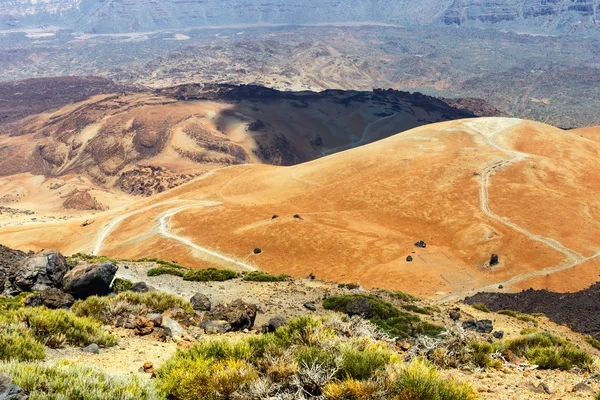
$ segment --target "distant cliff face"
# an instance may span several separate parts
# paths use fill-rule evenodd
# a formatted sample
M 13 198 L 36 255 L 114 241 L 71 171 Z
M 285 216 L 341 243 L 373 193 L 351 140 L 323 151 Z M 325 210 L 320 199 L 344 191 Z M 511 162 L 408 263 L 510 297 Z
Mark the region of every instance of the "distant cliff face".
M 57 26 L 97 33 L 146 31 L 197 26 L 256 24 L 303 24 L 337 22 L 370 22 L 406 25 L 432 25 L 439 24 L 482 27 L 495 26 L 505 29 L 541 33 L 582 32 L 598 32 L 600 28 L 597 16 L 600 11 L 600 0 L 352 0 L 283 0 L 276 2 L 264 2 L 257 0 L 134 0 L 124 1 L 102 0 L 0 0 L 0 29 Z

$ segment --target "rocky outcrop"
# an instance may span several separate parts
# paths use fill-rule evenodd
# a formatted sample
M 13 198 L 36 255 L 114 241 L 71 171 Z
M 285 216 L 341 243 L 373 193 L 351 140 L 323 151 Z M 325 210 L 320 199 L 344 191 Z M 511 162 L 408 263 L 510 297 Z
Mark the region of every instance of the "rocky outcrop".
M 190 302 L 195 310 L 200 311 L 210 311 L 211 309 L 211 303 L 209 298 L 205 295 L 201 293 L 196 293 L 195 295 L 190 298 Z
M 59 289 L 62 285 L 63 278 L 67 272 L 67 265 L 65 257 L 59 252 L 52 250 L 45 250 L 33 255 L 25 258 L 19 263 L 13 266 L 8 272 L 8 278 L 10 283 L 17 291 L 21 292 L 26 291 L 30 292 L 35 291 L 41 291 L 50 287 Z
M 241 331 L 245 329 L 252 329 L 253 327 L 257 312 L 257 305 L 247 303 L 239 299 L 238 299 L 229 304 L 221 304 L 214 306 L 207 316 L 207 320 L 218 321 L 226 321 L 231 326 L 231 330 L 236 331 Z
M 84 299 L 93 295 L 106 295 L 110 293 L 110 286 L 118 268 L 115 263 L 109 261 L 99 262 L 100 263 L 78 265 L 66 274 L 63 282 L 65 291 L 69 292 L 77 299 Z
M 148 197 L 154 194 L 159 193 L 178 186 L 187 182 L 194 178 L 196 174 L 180 174 L 174 173 L 166 168 L 158 166 L 137 166 L 132 169 L 121 173 L 115 184 L 119 189 L 126 193 L 136 196 Z
M 154 287 L 149 285 L 145 282 L 137 282 L 128 290 L 130 291 L 140 293 L 144 293 L 157 290 Z
M 278 317 L 271 318 L 261 329 L 263 333 L 272 333 L 276 331 L 278 329 L 286 325 L 287 324 L 287 320 L 283 317 L 282 316 L 278 316 Z
M 0 400 L 27 400 L 28 396 L 23 390 L 23 389 L 13 383 L 12 379 L 7 375 L 1 372 L 0 373 Z
M 63 207 L 66 209 L 85 210 L 91 210 L 104 211 L 109 208 L 101 203 L 86 190 L 75 190 L 68 195 L 63 203 Z
M 357 297 L 349 301 L 346 305 L 345 309 L 345 313 L 350 316 L 360 316 L 364 318 L 372 318 L 373 309 L 372 304 L 366 299 L 361 297 Z
M 75 300 L 72 295 L 61 290 L 56 288 L 47 288 L 40 293 L 40 297 L 43 304 L 49 308 L 54 309 L 64 309 L 68 308 L 73 304 Z

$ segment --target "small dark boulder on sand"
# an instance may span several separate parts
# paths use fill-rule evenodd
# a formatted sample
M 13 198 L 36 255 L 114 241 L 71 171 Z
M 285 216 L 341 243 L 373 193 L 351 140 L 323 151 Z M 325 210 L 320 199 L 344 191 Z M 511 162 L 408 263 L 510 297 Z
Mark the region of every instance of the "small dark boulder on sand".
M 426 248 L 426 244 L 423 240 L 417 242 L 413 245 L 420 248 Z
M 491 256 L 489 265 L 492 266 L 494 266 L 498 264 L 499 262 L 499 258 L 498 254 L 492 254 Z
M 413 257 L 409 255 L 406 259 L 407 262 L 411 262 L 413 261 Z

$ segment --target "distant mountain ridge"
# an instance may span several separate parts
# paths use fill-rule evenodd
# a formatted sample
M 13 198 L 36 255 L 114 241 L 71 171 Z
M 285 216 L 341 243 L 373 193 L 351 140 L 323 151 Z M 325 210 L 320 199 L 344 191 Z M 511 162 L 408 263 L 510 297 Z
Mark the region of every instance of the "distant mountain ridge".
M 312 24 L 342 22 L 367 22 L 404 25 L 451 25 L 481 27 L 493 27 L 521 32 L 550 34 L 567 33 L 598 34 L 600 27 L 597 16 L 600 12 L 600 0 L 400 0 L 396 1 L 378 0 L 283 0 L 276 2 L 262 2 L 255 0 L 221 1 L 213 0 L 170 0 L 160 1 L 138 0 L 121 1 L 107 0 L 0 0 L 0 29 L 35 28 L 54 26 L 92 33 L 139 32 L 192 27 L 252 24 Z

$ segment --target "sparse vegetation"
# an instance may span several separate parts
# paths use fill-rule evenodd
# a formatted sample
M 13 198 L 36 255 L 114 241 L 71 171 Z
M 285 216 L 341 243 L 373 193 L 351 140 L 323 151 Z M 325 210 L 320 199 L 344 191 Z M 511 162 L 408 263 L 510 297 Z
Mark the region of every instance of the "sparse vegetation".
M 482 304 L 472 304 L 471 307 L 477 310 L 483 312 L 488 313 L 492 312 L 490 310 L 486 305 Z
M 84 300 L 79 300 L 74 303 L 72 307 L 72 311 L 75 315 L 80 316 L 90 317 L 100 321 L 106 324 L 110 324 L 116 316 L 129 313 L 142 315 L 151 312 L 162 312 L 171 308 L 178 307 L 183 309 L 189 313 L 193 313 L 193 307 L 189 302 L 177 296 L 161 292 L 154 291 L 145 293 L 135 293 L 126 291 L 115 296 L 107 297 L 91 296 Z
M 569 370 L 576 367 L 589 370 L 592 360 L 591 356 L 568 341 L 546 332 L 537 332 L 531 334 L 522 336 L 518 338 L 507 340 L 498 344 L 498 350 L 502 352 L 509 350 L 518 356 L 527 358 L 532 363 L 537 365 L 542 369 L 552 369 Z
M 340 312 L 345 312 L 346 305 L 352 300 L 358 298 L 366 299 L 370 303 L 372 310 L 371 322 L 393 337 L 404 338 L 418 334 L 430 336 L 436 336 L 445 329 L 444 328 L 420 320 L 418 316 L 398 310 L 395 306 L 380 299 L 374 296 L 362 295 L 352 295 L 332 296 L 323 301 L 323 308 L 333 310 Z
M 511 310 L 501 310 L 497 312 L 500 314 L 507 315 L 517 319 L 521 321 L 527 322 L 531 322 L 534 326 L 538 326 L 538 321 L 532 316 L 515 311 Z
M 243 276 L 242 281 L 261 282 L 281 282 L 286 281 L 291 279 L 291 276 L 284 274 L 273 275 L 266 272 L 258 271 L 253 271 Z
M 123 261 L 136 262 L 146 262 L 151 263 L 149 262 L 155 263 L 163 267 L 179 269 L 185 269 L 187 268 L 179 264 L 174 261 L 170 261 L 158 258 L 148 258 L 144 257 L 144 258 L 125 260 Z
M 586 336 L 585 339 L 585 341 L 593 347 L 598 350 L 600 350 L 600 341 L 590 336 Z
M 338 288 L 350 290 L 356 290 L 361 288 L 360 284 L 356 283 L 339 283 L 338 286 Z
M 50 310 L 44 307 L 24 308 L 2 312 L 0 316 L 0 359 L 7 360 L 29 360 L 42 359 L 44 355 L 44 346 L 57 348 L 66 344 L 78 346 L 83 346 L 95 343 L 99 345 L 108 346 L 116 344 L 116 338 L 104 331 L 101 324 L 97 321 L 89 318 L 77 316 L 67 310 Z
M 384 290 L 384 293 L 388 294 L 392 298 L 408 302 L 412 302 L 420 300 L 417 297 L 402 291 L 400 291 Z
M 128 280 L 121 278 L 115 278 L 115 279 L 112 284 L 112 291 L 117 294 L 123 292 L 127 291 L 133 287 L 134 283 Z
M 165 275 L 165 274 L 177 276 L 182 277 L 185 275 L 186 271 L 180 268 L 164 267 L 155 267 L 157 268 L 152 268 L 147 271 L 147 276 L 151 277 L 156 276 Z
M 96 263 L 98 262 L 109 261 L 116 263 L 118 263 L 119 259 L 112 258 L 107 256 L 98 256 L 81 253 L 75 253 L 67 258 L 67 263 L 71 266 L 75 266 L 81 262 Z
M 202 282 L 217 281 L 225 281 L 233 279 L 238 277 L 238 273 L 230 270 L 224 270 L 213 268 L 207 268 L 209 269 L 192 270 L 188 271 L 183 275 L 183 279 L 189 281 L 198 281 Z
M 443 399 L 454 400 L 474 398 L 469 386 L 440 378 L 433 366 L 421 360 L 403 363 L 390 345 L 382 339 L 381 333 L 367 321 L 357 317 L 351 318 L 337 315 L 328 318 L 304 317 L 294 319 L 274 333 L 247 337 L 237 341 L 215 340 L 202 342 L 188 350 L 180 350 L 156 372 L 158 385 L 166 397 L 181 400 L 231 398 L 290 398 L 301 393 L 326 399 L 367 399 L 366 394 L 378 394 L 379 398 L 416 399 Z
M 14 297 L 8 297 L 0 296 L 0 311 L 4 311 L 17 309 L 23 307 L 26 299 L 32 293 L 23 292 Z
M 54 365 L 48 366 L 36 363 L 20 364 L 15 362 L 0 365 L 0 371 L 4 372 L 13 378 L 15 384 L 23 388 L 29 395 L 29 400 L 79 399 L 94 400 L 116 399 L 123 400 L 158 400 L 163 398 L 155 389 L 151 381 L 143 380 L 134 375 L 124 377 L 109 375 L 92 368 L 62 361 Z
M 433 311 L 428 307 L 420 307 L 416 305 L 412 304 L 406 304 L 401 306 L 404 310 L 420 314 L 427 315 L 432 315 Z

